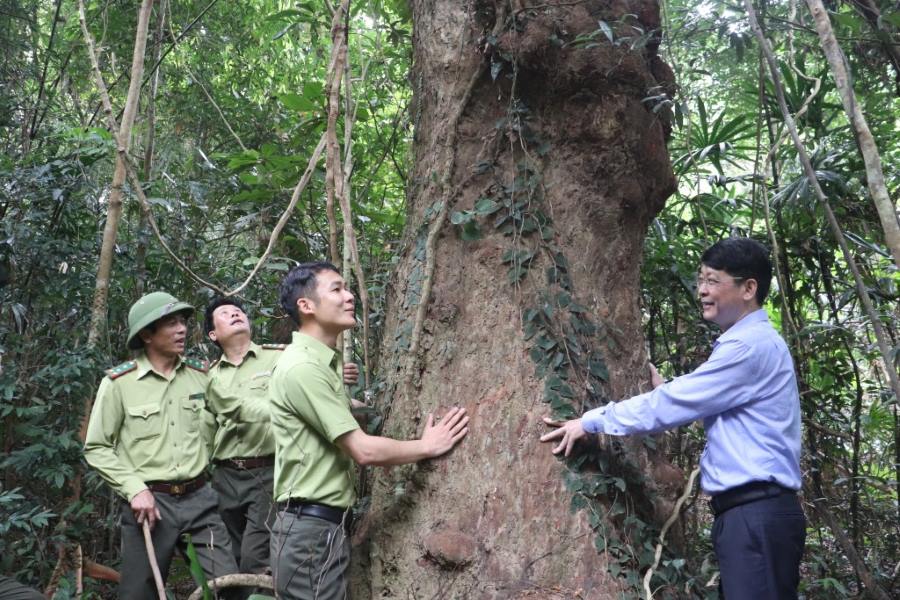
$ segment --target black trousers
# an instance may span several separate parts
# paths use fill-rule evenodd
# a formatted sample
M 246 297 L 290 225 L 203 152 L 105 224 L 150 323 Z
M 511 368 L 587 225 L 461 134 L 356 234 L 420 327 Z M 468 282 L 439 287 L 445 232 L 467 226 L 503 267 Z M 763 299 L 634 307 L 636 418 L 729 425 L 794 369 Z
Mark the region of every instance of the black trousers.
M 806 520 L 796 494 L 784 494 L 734 507 L 715 517 L 712 533 L 713 546 L 720 566 L 720 598 L 727 600 L 796 600 L 799 581 L 799 565 L 804 550 Z

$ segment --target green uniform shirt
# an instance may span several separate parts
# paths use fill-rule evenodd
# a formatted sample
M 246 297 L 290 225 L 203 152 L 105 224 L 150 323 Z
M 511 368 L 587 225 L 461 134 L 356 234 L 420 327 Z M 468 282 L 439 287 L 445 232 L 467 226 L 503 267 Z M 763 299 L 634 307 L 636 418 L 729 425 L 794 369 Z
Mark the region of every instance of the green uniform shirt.
M 275 442 L 270 427 L 270 415 L 268 390 L 273 368 L 283 352 L 284 346 L 267 345 L 263 347 L 251 342 L 249 349 L 240 365 L 233 365 L 224 355 L 210 370 L 210 379 L 208 391 L 208 407 L 216 416 L 218 427 L 215 437 L 213 458 L 220 459 L 270 456 L 275 454 Z
M 295 332 L 292 341 L 277 363 L 270 386 L 271 416 L 276 447 L 275 480 L 275 499 L 280 502 L 293 498 L 347 509 L 354 501 L 354 463 L 334 442 L 337 438 L 359 427 L 351 412 L 349 399 L 344 389 L 341 375 L 343 367 L 340 354 L 319 341 L 303 333 Z
M 145 481 L 185 481 L 199 476 L 208 464 L 215 425 L 214 417 L 205 407 L 205 393 L 208 379 L 202 362 L 179 359 L 176 367 L 168 377 L 156 372 L 142 352 L 136 359 L 110 370 L 99 386 L 86 434 L 84 453 L 86 461 L 122 496 L 128 501 L 146 488 Z

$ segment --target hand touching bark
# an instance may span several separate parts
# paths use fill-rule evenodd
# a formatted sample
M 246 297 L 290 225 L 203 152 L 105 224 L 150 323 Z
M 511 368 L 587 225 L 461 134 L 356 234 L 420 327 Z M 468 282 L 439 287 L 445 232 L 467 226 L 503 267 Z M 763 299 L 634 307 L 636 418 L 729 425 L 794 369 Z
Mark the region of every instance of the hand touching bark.
M 435 419 L 433 414 L 429 414 L 421 440 L 424 444 L 428 455 L 432 457 L 437 457 L 447 452 L 468 433 L 468 426 L 469 419 L 464 408 L 453 407 L 435 425 Z
M 581 419 L 577 419 L 566 421 L 556 421 L 544 416 L 544 422 L 549 426 L 558 428 L 540 437 L 540 442 L 552 442 L 559 439 L 559 444 L 551 450 L 554 455 L 564 451 L 564 456 L 568 457 L 576 441 L 587 435 L 582 425 Z
M 665 381 L 659 373 L 655 366 L 651 363 L 649 363 L 649 366 L 651 374 L 651 383 L 654 389 L 657 388 L 665 383 Z

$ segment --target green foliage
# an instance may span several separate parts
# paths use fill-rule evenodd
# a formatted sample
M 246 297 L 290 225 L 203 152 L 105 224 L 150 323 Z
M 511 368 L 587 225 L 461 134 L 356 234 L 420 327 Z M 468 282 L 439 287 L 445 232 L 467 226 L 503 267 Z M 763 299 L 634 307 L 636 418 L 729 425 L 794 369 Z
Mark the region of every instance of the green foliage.
M 129 357 L 123 345 L 128 307 L 144 292 L 163 288 L 201 308 L 210 297 L 172 263 L 142 220 L 131 186 L 125 186 L 125 211 L 119 228 L 105 322 L 97 346 L 86 348 L 99 249 L 115 155 L 115 142 L 105 125 L 78 21 L 77 3 L 62 3 L 57 33 L 49 44 L 55 2 L 10 1 L 3 6 L 0 31 L 6 53 L 0 64 L 0 277 L 0 437 L 4 445 L 0 474 L 0 571 L 40 585 L 48 580 L 60 541 L 79 540 L 90 559 L 116 567 L 118 551 L 114 524 L 118 503 L 92 471 L 84 477 L 81 503 L 70 502 L 72 480 L 83 468 L 78 431 L 85 404 L 93 396 L 104 369 Z M 319 1 L 290 6 L 256 0 L 244 3 L 216 2 L 198 19 L 210 2 L 169 3 L 155 107 L 153 165 L 140 176 L 165 241 L 198 273 L 221 287 L 232 287 L 244 279 L 268 242 L 268 237 L 325 126 L 325 80 L 330 47 L 330 16 Z M 405 221 L 404 205 L 410 121 L 406 111 L 411 92 L 401 82 L 409 69 L 410 24 L 405 3 L 375 1 L 364 8 L 355 4 L 349 57 L 356 119 L 353 125 L 353 210 L 364 268 L 369 276 L 373 333 L 369 348 L 377 347 L 383 325 L 385 280 Z M 323 209 L 324 171 L 317 170 L 263 270 L 242 293 L 258 339 L 280 341 L 286 329 L 273 289 L 291 263 L 326 255 L 328 226 Z M 101 66 L 116 108 L 123 106 L 137 11 L 117 3 L 87 2 L 87 21 L 99 45 Z M 134 161 L 140 165 L 149 135 L 148 101 L 150 86 L 146 84 L 132 143 Z M 190 354 L 213 359 L 217 352 L 194 327 Z M 86 593 L 107 595 L 110 587 L 88 580 Z M 36 106 L 38 112 L 34 137 L 24 136 Z M 44 58 L 48 65 L 44 95 L 38 98 Z M 154 65 L 152 33 L 145 73 Z
M 202 589 L 202 600 L 213 600 L 213 594 L 211 589 L 210 589 L 197 554 L 196 549 L 189 534 L 185 534 L 186 550 L 186 555 L 191 576 L 197 586 Z
M 785 131 L 769 78 L 760 81 L 758 47 L 747 37 L 739 54 L 729 38 L 748 33 L 744 17 L 736 7 L 715 1 L 704 6 L 682 2 L 666 5 L 671 19 L 664 44 L 687 102 L 670 144 L 679 178 L 678 191 L 652 225 L 645 247 L 642 282 L 651 360 L 674 376 L 690 371 L 703 360 L 716 333 L 699 320 L 692 280 L 702 250 L 713 241 L 728 235 L 750 235 L 770 245 L 776 239 L 781 280 L 774 282 L 767 310 L 788 341 L 797 366 L 802 401 L 807 498 L 826 496 L 825 504 L 857 547 L 871 553 L 866 563 L 889 593 L 900 535 L 897 529 L 897 407 L 884 411 L 884 398 L 890 398 L 868 326 L 845 265 L 788 138 L 766 162 L 766 155 Z M 863 166 L 815 32 L 790 27 L 785 4 L 757 3 L 768 34 L 777 53 L 787 99 L 812 158 L 817 178 L 831 201 L 887 327 L 896 338 L 897 317 L 880 295 L 896 303 L 897 270 L 891 266 L 866 185 Z M 890 190 L 897 191 L 896 89 L 883 75 L 890 68 L 870 26 L 847 5 L 835 5 L 831 17 L 855 78 L 854 85 L 881 154 Z M 860 594 L 859 584 L 832 532 L 811 511 L 802 588 L 808 598 L 846 598 Z M 703 445 L 702 433 L 689 427 L 664 440 L 661 449 L 687 470 Z M 689 534 L 697 560 L 704 560 L 705 523 L 701 519 Z M 808 18 L 801 3 L 797 18 Z M 718 38 L 705 33 L 711 30 L 722 32 Z
M 879 582 L 896 596 L 900 532 L 897 528 L 898 405 L 888 390 L 866 318 L 789 139 L 765 159 L 784 131 L 770 81 L 760 79 L 758 50 L 739 4 L 676 0 L 664 4 L 662 31 L 643 30 L 632 16 L 596 15 L 597 26 L 581 35 L 553 34 L 548 43 L 572 47 L 601 46 L 617 53 L 640 52 L 662 36 L 662 56 L 674 70 L 680 92 L 672 99 L 660 85 L 645 89 L 643 105 L 654 114 L 675 116 L 670 148 L 679 188 L 648 231 L 641 281 L 650 359 L 671 376 L 688 372 L 703 361 L 717 333 L 699 319 L 693 280 L 701 252 L 712 241 L 735 233 L 778 242 L 781 278 L 766 308 L 791 345 L 802 387 L 806 486 L 822 480 L 822 496 Z M 103 369 L 128 357 L 122 345 L 128 307 L 142 292 L 163 288 L 201 307 L 210 296 L 175 267 L 148 230 L 128 185 L 114 262 L 105 326 L 97 346 L 86 348 L 100 239 L 104 224 L 116 143 L 105 127 L 74 4 L 64 2 L 53 33 L 55 2 L 11 0 L 0 10 L 0 144 L 0 440 L 0 570 L 35 583 L 48 581 L 58 542 L 77 538 L 93 559 L 115 565 L 117 543 L 103 531 L 114 526 L 116 503 L 94 474 L 86 476 L 82 502 L 68 502 L 73 475 L 82 469 L 78 425 Z M 208 2 L 170 2 L 156 110 L 154 164 L 141 178 L 165 240 L 194 270 L 226 288 L 242 281 L 259 257 L 325 126 L 325 83 L 330 51 L 330 16 L 321 1 L 278 2 L 217 2 L 199 19 Z M 546 401 L 556 416 L 567 417 L 606 402 L 610 335 L 578 301 L 566 258 L 554 243 L 556 232 L 541 199 L 541 160 L 555 150 L 528 129 L 528 106 L 515 98 L 496 128 L 519 138 L 530 153 L 470 208 L 451 212 L 450 221 L 466 242 L 500 234 L 506 241 L 500 271 L 523 300 L 521 328 Z M 381 344 L 389 277 L 404 226 L 411 126 L 409 81 L 411 16 L 406 0 L 352 3 L 349 59 L 355 106 L 352 202 L 371 297 L 372 349 Z M 899 275 L 889 259 L 868 192 L 865 171 L 803 4 L 793 18 L 786 3 L 756 3 L 778 58 L 787 96 L 813 160 L 885 325 L 896 343 Z M 567 461 L 565 478 L 573 510 L 584 510 L 595 533 L 595 547 L 609 556 L 610 571 L 636 589 L 656 538 L 645 508 L 633 505 L 644 489 L 641 476 L 616 445 Z M 881 154 L 892 198 L 900 191 L 896 84 L 884 43 L 897 43 L 900 15 L 894 6 L 880 0 L 877 30 L 850 3 L 829 3 L 830 14 L 854 78 L 854 87 Z M 277 340 L 285 328 L 272 290 L 289 264 L 327 253 L 323 171 L 318 169 L 264 269 L 242 294 L 259 339 Z M 101 49 L 100 62 L 117 109 L 122 107 L 137 14 L 130 4 L 87 1 L 88 23 Z M 652 584 L 703 598 L 715 570 L 708 542 L 709 515 L 695 501 L 682 523 L 684 555 L 666 554 Z M 863 592 L 832 531 L 811 514 L 802 590 L 810 599 L 854 598 Z M 702 431 L 688 427 L 643 443 L 688 471 L 704 445 Z M 409 237 L 417 261 L 401 303 L 406 309 L 421 302 L 427 226 Z M 149 139 L 147 84 L 131 148 L 138 163 Z M 498 82 L 513 76 L 515 56 L 493 52 L 489 74 Z M 192 354 L 210 359 L 216 352 L 195 330 Z M 412 323 L 396 328 L 396 347 L 409 348 Z M 87 594 L 109 595 L 110 589 L 89 581 Z M 74 584 L 66 580 L 57 595 L 74 598 Z M 384 391 L 376 375 L 370 393 Z

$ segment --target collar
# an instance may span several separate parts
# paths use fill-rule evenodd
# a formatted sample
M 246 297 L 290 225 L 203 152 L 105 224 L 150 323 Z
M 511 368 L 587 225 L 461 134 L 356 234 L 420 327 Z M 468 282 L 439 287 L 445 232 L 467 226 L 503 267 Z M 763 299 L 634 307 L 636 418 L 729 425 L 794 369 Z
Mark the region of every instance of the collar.
M 722 343 L 732 339 L 739 339 L 751 328 L 758 323 L 768 323 L 768 316 L 764 308 L 760 308 L 746 315 L 740 319 L 730 328 L 719 336 L 714 343 L 714 347 Z
M 334 362 L 338 356 L 338 352 L 310 335 L 295 330 L 292 335 L 292 344 L 304 348 L 316 359 L 329 366 L 334 366 Z
M 246 360 L 247 356 L 251 355 L 251 354 L 255 357 L 257 357 L 262 349 L 259 345 L 251 341 L 246 354 L 245 355 L 242 360 Z M 224 352 L 223 352 L 220 357 L 216 364 L 216 366 L 226 365 L 234 367 L 238 366 L 228 360 Z
M 144 351 L 141 351 L 134 360 L 137 364 L 137 378 L 141 379 L 149 373 L 153 373 L 165 379 L 170 379 L 155 370 L 146 355 Z M 173 373 L 181 368 L 183 364 L 183 358 L 179 355 L 176 359 L 176 364 Z

